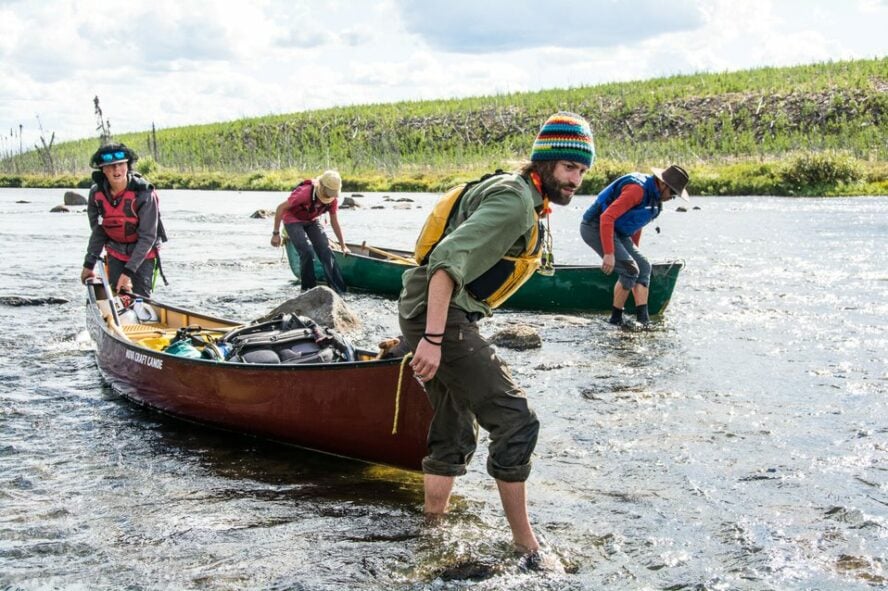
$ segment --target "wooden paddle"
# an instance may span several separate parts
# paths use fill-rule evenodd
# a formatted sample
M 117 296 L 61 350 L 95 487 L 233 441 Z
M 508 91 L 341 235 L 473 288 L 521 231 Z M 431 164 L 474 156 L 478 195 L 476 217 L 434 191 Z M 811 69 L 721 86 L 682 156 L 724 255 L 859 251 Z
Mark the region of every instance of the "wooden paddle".
M 106 261 L 104 259 L 100 259 L 97 263 L 98 272 L 97 274 L 105 293 L 105 297 L 109 305 L 114 328 L 121 330 L 121 323 L 116 308 L 114 300 L 114 295 L 111 289 L 109 281 L 109 274 Z
M 417 264 L 413 259 L 409 259 L 404 257 L 366 244 L 365 240 L 360 246 L 368 251 L 402 263 L 414 266 Z

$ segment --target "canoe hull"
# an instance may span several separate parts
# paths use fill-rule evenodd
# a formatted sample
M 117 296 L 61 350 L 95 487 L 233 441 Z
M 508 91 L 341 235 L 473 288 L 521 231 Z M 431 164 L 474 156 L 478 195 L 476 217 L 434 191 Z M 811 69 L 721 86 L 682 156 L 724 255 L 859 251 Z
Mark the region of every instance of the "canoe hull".
M 580 265 L 557 265 L 553 276 L 535 274 L 502 306 L 507 309 L 551 312 L 609 312 L 612 306 L 615 275 L 606 276 L 599 267 Z M 377 255 L 361 245 L 348 245 L 352 252 L 347 256 L 338 251 L 333 251 L 347 285 L 353 289 L 397 298 L 401 289 L 401 276 L 409 265 Z M 649 310 L 652 315 L 661 314 L 667 307 L 684 263 L 679 261 L 656 263 L 652 266 L 652 274 L 649 292 Z M 289 264 L 296 278 L 300 276 L 299 257 L 293 245 L 287 241 L 286 247 Z M 315 259 L 315 272 L 320 281 L 324 278 L 323 269 Z M 394 249 L 384 250 L 397 256 L 409 257 L 410 253 Z M 635 310 L 631 295 L 626 306 L 627 311 Z
M 426 449 L 426 437 L 432 412 L 426 395 L 407 368 L 398 400 L 399 360 L 365 361 L 329 364 L 283 365 L 241 364 L 179 357 L 139 346 L 110 331 L 96 306 L 87 304 L 87 322 L 90 333 L 96 344 L 96 359 L 103 376 L 115 391 L 135 402 L 177 417 L 224 429 L 340 456 L 418 471 Z M 397 432 L 392 434 L 397 403 Z

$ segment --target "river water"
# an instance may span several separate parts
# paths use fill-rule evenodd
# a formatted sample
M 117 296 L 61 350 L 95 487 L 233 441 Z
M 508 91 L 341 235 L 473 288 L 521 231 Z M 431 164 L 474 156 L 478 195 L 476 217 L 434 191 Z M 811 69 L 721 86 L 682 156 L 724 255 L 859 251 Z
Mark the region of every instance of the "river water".
M 601 315 L 567 316 L 501 312 L 481 325 L 485 335 L 516 321 L 537 327 L 545 344 L 535 351 L 500 350 L 540 416 L 542 428 L 529 489 L 530 515 L 547 548 L 566 568 L 565 574 L 523 574 L 517 570 L 495 488 L 484 470 L 487 451 L 480 450 L 467 475 L 457 481 L 453 510 L 442 524 L 424 523 L 421 477 L 216 432 L 158 416 L 120 399 L 101 381 L 84 323 L 83 288 L 77 283 L 89 225 L 80 206 L 70 213 L 49 213 L 64 191 L 2 189 L 0 195 L 1 296 L 64 297 L 68 304 L 0 309 L 0 589 L 396 589 L 822 589 L 860 590 L 888 586 L 888 239 L 888 199 L 698 198 L 685 213 L 673 201 L 641 244 L 653 260 L 682 258 L 686 263 L 670 306 L 649 331 L 614 330 Z M 257 208 L 273 209 L 284 193 L 161 191 L 162 209 L 170 240 L 163 253 L 170 286 L 157 288 L 158 299 L 246 321 L 257 317 L 298 292 L 286 261 L 269 245 L 271 221 L 249 218 Z M 416 202 L 398 204 L 381 193 L 359 197 L 360 208 L 340 212 L 347 240 L 409 248 L 429 207 L 430 196 L 404 195 Z M 345 303 L 365 321 L 352 338 L 366 346 L 398 332 L 394 301 L 348 293 Z M 553 227 L 558 262 L 597 262 L 577 234 L 578 220 L 591 198 L 579 196 L 569 208 L 556 208 Z

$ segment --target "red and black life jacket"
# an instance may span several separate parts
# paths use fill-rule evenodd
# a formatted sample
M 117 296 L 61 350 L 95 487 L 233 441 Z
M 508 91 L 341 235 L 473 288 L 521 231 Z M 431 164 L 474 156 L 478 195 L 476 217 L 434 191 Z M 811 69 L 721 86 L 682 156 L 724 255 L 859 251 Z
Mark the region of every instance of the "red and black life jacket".
M 101 184 L 94 194 L 94 198 L 101 217 L 101 225 L 110 241 L 122 244 L 135 244 L 139 238 L 138 234 L 139 216 L 136 206 L 138 193 L 142 191 L 149 191 L 153 198 L 157 199 L 152 184 L 145 182 L 138 174 L 133 174 L 124 192 L 116 198 L 109 197 L 105 192 L 106 185 Z M 121 252 L 106 244 L 108 254 L 120 260 L 128 261 L 130 257 L 127 252 Z M 161 221 L 158 216 L 157 235 L 158 243 L 168 240 Z M 156 244 L 147 254 L 146 259 L 156 258 L 158 254 Z
M 139 217 L 135 209 L 136 193 L 128 187 L 117 199 L 109 199 L 101 189 L 96 191 L 94 197 L 101 216 L 101 224 L 109 239 L 116 242 L 129 244 L 137 242 Z

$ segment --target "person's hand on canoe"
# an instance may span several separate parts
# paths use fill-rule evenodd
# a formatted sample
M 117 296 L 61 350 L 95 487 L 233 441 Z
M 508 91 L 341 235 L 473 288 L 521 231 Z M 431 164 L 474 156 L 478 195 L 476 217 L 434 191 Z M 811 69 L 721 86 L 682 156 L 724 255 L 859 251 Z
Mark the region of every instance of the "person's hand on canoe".
M 88 280 L 96 277 L 94 270 L 86 267 L 83 267 L 80 278 L 81 279 L 81 283 L 85 284 Z
M 608 275 L 614 270 L 615 262 L 615 254 L 605 254 L 603 258 L 601 267 L 603 272 Z

